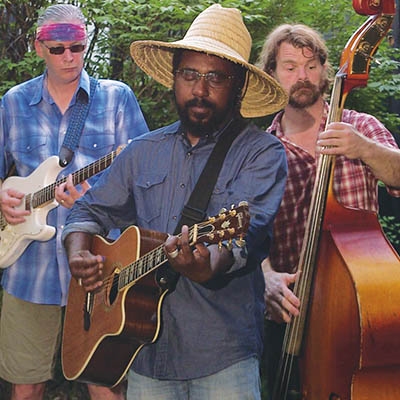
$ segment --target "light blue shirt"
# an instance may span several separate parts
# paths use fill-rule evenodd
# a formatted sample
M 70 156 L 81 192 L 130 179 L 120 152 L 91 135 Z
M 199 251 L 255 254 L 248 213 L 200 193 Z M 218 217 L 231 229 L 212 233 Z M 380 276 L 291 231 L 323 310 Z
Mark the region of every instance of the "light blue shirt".
M 68 109 L 63 115 L 47 91 L 44 74 L 14 87 L 7 92 L 2 99 L 0 122 L 0 178 L 4 179 L 11 165 L 15 163 L 18 176 L 25 177 L 29 175 L 43 162 L 51 156 L 58 155 L 75 105 L 76 96 L 74 96 Z M 122 144 L 127 144 L 129 140 L 149 130 L 132 90 L 121 82 L 99 79 L 81 136 L 79 146 L 70 164 L 58 174 L 57 180 L 84 167 L 112 151 Z M 33 303 L 46 304 L 65 305 L 70 277 L 70 273 L 65 254 L 60 238 L 69 209 L 59 206 L 48 213 L 47 224 L 57 228 L 57 234 L 47 242 L 32 242 L 15 264 L 3 270 L 2 285 L 5 290 L 14 296 Z M 78 90 L 83 90 L 90 96 L 90 85 L 88 73 L 83 70 Z M 98 176 L 89 179 L 89 183 L 93 184 Z
M 163 379 L 192 379 L 209 375 L 252 356 L 260 357 L 262 349 L 264 298 L 264 281 L 260 263 L 267 256 L 272 232 L 272 223 L 282 198 L 287 172 L 285 151 L 277 138 L 251 125 L 239 134 L 229 150 L 211 196 L 206 215 L 214 216 L 224 207 L 229 209 L 232 204 L 237 205 L 242 201 L 248 201 L 251 217 L 250 226 L 246 240 L 248 253 L 235 249 L 235 263 L 229 271 L 205 285 L 201 285 L 181 276 L 175 289 L 165 297 L 162 307 L 162 324 L 161 333 L 155 343 L 144 346 L 139 352 L 133 363 L 133 369 L 140 374 Z M 64 237 L 71 231 L 84 231 L 94 233 L 106 233 L 108 229 L 135 224 L 143 228 L 169 233 L 173 233 L 183 207 L 187 201 L 215 144 L 215 134 L 201 140 L 193 148 L 179 129 L 179 123 L 169 126 L 134 139 L 88 193 L 76 202 L 67 220 Z

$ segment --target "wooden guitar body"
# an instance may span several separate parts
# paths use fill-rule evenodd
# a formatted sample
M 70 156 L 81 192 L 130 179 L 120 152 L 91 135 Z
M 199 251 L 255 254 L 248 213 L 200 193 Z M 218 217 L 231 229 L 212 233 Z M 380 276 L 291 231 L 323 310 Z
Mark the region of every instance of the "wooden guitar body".
M 155 280 L 155 273 L 151 272 L 139 280 L 135 284 L 120 291 L 111 288 L 114 281 L 112 277 L 125 267 L 141 256 L 165 241 L 167 235 L 161 234 L 157 237 L 154 231 L 147 237 L 148 232 L 131 225 L 119 239 L 111 243 L 96 235 L 92 249 L 93 254 L 101 254 L 105 256 L 104 275 L 111 277 L 106 281 L 107 289 L 91 295 L 93 299 L 89 328 L 85 330 L 85 318 L 83 305 L 87 305 L 86 293 L 73 278 L 70 284 L 70 290 L 74 295 L 69 297 L 65 318 L 65 326 L 63 334 L 62 358 L 63 372 L 66 378 L 72 380 L 78 379 L 85 382 L 114 386 L 121 381 L 142 346 L 155 340 L 158 334 L 160 313 L 162 298 L 167 292 L 160 289 Z
M 395 400 L 400 398 L 400 258 L 383 235 L 376 214 L 362 211 L 344 208 L 331 198 L 321 238 L 316 271 L 312 293 L 313 300 L 310 306 L 307 325 L 314 329 L 308 329 L 304 341 L 304 351 L 300 358 L 300 371 L 302 371 L 302 399 L 313 400 Z

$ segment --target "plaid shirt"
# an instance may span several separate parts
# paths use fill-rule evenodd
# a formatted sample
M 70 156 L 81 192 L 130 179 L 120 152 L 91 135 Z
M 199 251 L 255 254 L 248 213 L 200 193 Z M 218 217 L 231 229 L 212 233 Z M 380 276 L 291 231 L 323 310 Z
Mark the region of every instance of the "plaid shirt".
M 302 148 L 292 142 L 284 135 L 280 124 L 283 113 L 282 111 L 274 119 L 267 131 L 274 133 L 284 144 L 288 161 L 288 179 L 282 203 L 274 224 L 274 239 L 270 255 L 271 263 L 275 270 L 291 272 L 296 270 L 305 232 L 305 228 L 312 195 L 313 186 L 315 179 L 317 163 L 315 158 Z M 377 180 L 367 165 L 360 160 L 351 160 L 343 156 L 337 156 L 335 164 L 334 187 L 335 198 L 344 206 L 378 212 Z M 397 148 L 396 142 L 390 132 L 373 116 L 350 110 L 343 110 L 342 121 L 352 124 L 357 130 L 367 137 L 385 146 Z M 329 106 L 325 103 L 325 111 L 320 127 L 320 132 L 324 131 L 326 123 Z M 387 189 L 393 195 L 400 198 L 400 190 Z

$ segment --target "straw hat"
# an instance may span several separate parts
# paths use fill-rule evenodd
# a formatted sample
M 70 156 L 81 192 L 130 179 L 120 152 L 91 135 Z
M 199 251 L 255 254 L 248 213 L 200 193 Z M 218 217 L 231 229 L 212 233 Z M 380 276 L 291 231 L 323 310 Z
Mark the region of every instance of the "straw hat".
M 224 8 L 218 4 L 214 4 L 199 14 L 190 27 L 182 40 L 168 43 L 159 41 L 145 40 L 133 42 L 130 47 L 131 56 L 137 65 L 147 74 L 166 87 L 172 88 L 174 79 L 172 68 L 173 53 L 175 49 L 184 49 L 202 52 L 220 57 L 241 65 L 248 70 L 248 85 L 242 101 L 240 113 L 244 117 L 258 117 L 274 113 L 282 109 L 287 103 L 287 96 L 284 90 L 277 81 L 260 69 L 248 62 L 250 55 L 252 39 L 243 21 L 240 11 L 234 8 Z

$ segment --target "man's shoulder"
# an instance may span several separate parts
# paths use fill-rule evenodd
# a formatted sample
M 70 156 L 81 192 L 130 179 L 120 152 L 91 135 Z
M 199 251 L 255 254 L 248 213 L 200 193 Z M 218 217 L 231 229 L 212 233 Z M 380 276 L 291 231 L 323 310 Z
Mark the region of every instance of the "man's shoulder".
M 43 83 L 43 75 L 39 76 L 31 79 L 16 85 L 11 88 L 4 94 L 3 99 L 11 98 L 12 97 L 24 95 L 29 97 L 33 94 L 37 94 L 39 90 L 41 90 Z
M 111 89 L 123 91 L 132 91 L 132 89 L 125 83 L 124 82 L 110 79 L 97 79 L 99 87 L 106 90 L 111 90 Z
M 137 142 L 144 141 L 159 141 L 167 137 L 171 137 L 171 136 L 176 134 L 178 131 L 180 125 L 180 121 L 177 121 L 173 123 L 172 124 L 157 128 L 141 135 L 132 140 L 133 141 Z
M 272 133 L 268 131 L 261 129 L 259 126 L 252 122 L 251 122 L 246 126 L 245 130 L 245 134 L 255 136 L 253 137 L 261 143 L 265 143 L 267 145 L 275 144 L 275 143 L 279 146 L 281 145 L 281 141 Z

